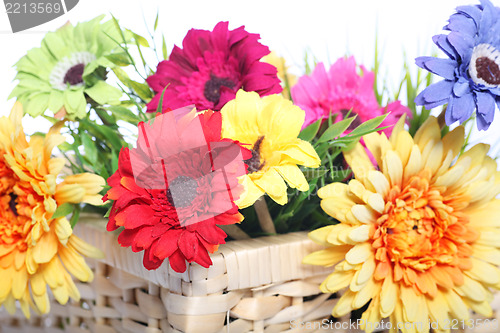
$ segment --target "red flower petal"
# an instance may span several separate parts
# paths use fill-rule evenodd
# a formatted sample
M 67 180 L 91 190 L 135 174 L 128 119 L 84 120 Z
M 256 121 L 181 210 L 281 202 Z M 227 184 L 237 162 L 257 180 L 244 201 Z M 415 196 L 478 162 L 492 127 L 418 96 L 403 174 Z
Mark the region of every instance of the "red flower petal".
M 154 255 L 159 258 L 163 259 L 171 256 L 178 248 L 178 243 L 179 237 L 183 231 L 180 229 L 170 229 L 161 236 L 156 244 L 154 251 Z
M 115 223 L 120 226 L 123 226 L 127 229 L 134 229 L 141 226 L 154 224 L 159 219 L 154 216 L 154 211 L 148 206 L 136 204 L 128 206 L 120 212 L 116 214 L 115 219 Z
M 170 265 L 175 272 L 181 273 L 185 272 L 186 268 L 186 262 L 185 258 L 182 254 L 181 250 L 178 249 L 178 250 L 173 253 L 169 258 L 169 261 Z
M 189 232 L 191 231 L 184 230 L 181 234 L 178 240 L 178 244 L 179 248 L 184 256 L 188 261 L 192 261 L 195 256 L 196 256 L 198 249 L 198 238 L 194 232 Z

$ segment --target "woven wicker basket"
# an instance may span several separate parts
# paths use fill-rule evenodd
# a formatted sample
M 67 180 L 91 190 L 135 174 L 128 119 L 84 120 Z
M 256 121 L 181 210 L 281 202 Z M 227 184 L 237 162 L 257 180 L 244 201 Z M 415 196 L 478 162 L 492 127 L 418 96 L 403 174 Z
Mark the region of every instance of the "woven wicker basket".
M 105 221 L 101 218 L 87 217 L 76 226 L 76 234 L 104 251 L 106 257 L 102 260 L 90 262 L 96 276 L 92 283 L 77 283 L 82 300 L 62 306 L 52 299 L 50 313 L 42 317 L 34 317 L 27 321 L 20 312 L 13 316 L 0 312 L 0 333 L 18 332 L 83 333 L 142 332 L 148 333 L 173 332 L 209 333 L 214 332 L 322 332 L 330 330 L 337 332 L 361 332 L 341 323 L 349 323 L 349 317 L 334 320 L 329 316 L 337 300 L 335 295 L 320 294 L 318 286 L 331 270 L 300 263 L 304 255 L 320 248 L 307 238 L 306 233 L 297 233 L 239 241 L 228 242 L 212 255 L 213 266 L 207 269 L 195 264 L 189 265 L 186 273 L 180 274 L 170 269 L 166 263 L 157 270 L 149 271 L 142 267 L 142 254 L 120 247 L 115 235 L 104 230 Z M 485 327 L 474 332 L 498 332 Z M 500 308 L 500 299 L 495 299 L 495 308 Z M 468 332 L 473 330 L 459 330 Z

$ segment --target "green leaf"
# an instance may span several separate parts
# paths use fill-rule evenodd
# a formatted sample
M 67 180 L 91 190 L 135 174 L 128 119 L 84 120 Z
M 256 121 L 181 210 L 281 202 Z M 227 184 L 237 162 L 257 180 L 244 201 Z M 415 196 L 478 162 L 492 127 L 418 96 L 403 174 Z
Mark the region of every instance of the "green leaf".
M 93 165 L 97 162 L 98 152 L 96 147 L 96 143 L 92 140 L 88 134 L 88 133 L 83 132 L 79 134 L 81 135 L 82 141 L 84 147 L 85 155 L 89 160 L 92 165 Z
M 149 101 L 153 96 L 152 92 L 148 85 L 146 84 L 140 83 L 133 80 L 129 80 L 129 84 L 130 86 L 140 98 L 144 101 Z
M 52 219 L 54 219 L 67 216 L 68 215 L 73 211 L 74 207 L 74 205 L 69 203 L 65 203 L 59 206 L 58 206 L 56 210 L 52 216 Z
M 144 47 L 149 47 L 149 44 L 147 40 L 143 37 L 135 33 L 130 31 L 132 34 L 134 38 L 138 44 Z
M 136 125 L 137 125 L 138 122 L 139 124 L 140 118 L 127 108 L 122 106 L 112 106 L 105 108 L 114 114 L 118 119 L 123 120 L 129 123 Z
M 355 118 L 356 117 L 350 117 L 348 118 L 331 125 L 321 136 L 318 140 L 318 143 L 326 142 L 332 140 L 337 137 L 341 135 L 351 124 Z
M 157 13 L 154 24 L 154 31 L 158 30 L 157 29 L 158 24 L 159 20 L 159 11 L 157 11 Z
M 136 44 L 140 57 L 144 67 L 146 68 L 146 62 L 144 57 L 140 46 L 138 42 L 136 40 Z
M 74 210 L 73 211 L 72 216 L 70 220 L 70 224 L 73 229 L 79 219 L 81 209 L 80 206 L 76 205 Z
M 114 73 L 120 81 L 128 87 L 130 87 L 130 79 L 128 75 L 125 71 L 118 67 L 112 69 Z
M 384 115 L 379 116 L 364 122 L 354 129 L 349 135 L 351 137 L 361 136 L 369 133 L 372 132 L 384 121 L 388 114 L 384 114 Z
M 318 132 L 319 129 L 322 121 L 322 119 L 319 119 L 319 120 L 311 124 L 302 130 L 299 135 L 298 138 L 302 139 L 302 140 L 311 142 L 314 138 Z
M 166 61 L 168 58 L 168 56 L 166 43 L 164 35 L 162 33 L 162 51 L 163 57 Z
M 125 53 L 121 52 L 123 53 L 115 53 L 105 56 L 105 58 L 109 60 L 114 64 L 118 66 L 127 66 L 131 64 L 131 62 L 129 56 Z
M 85 93 L 89 95 L 94 101 L 101 105 L 108 104 L 117 104 L 122 96 L 123 95 L 122 91 L 110 85 L 103 81 L 98 81 L 95 85 L 85 90 Z
M 114 150 L 113 149 L 111 156 L 111 160 L 112 170 L 113 174 L 118 168 L 119 159 L 118 158 L 118 153 Z
M 164 94 L 167 88 L 168 88 L 168 84 L 163 90 L 161 95 L 160 98 L 157 109 L 157 113 L 162 113 L 163 101 Z
M 110 146 L 116 150 L 120 150 L 122 147 L 122 142 L 120 139 L 118 132 L 108 127 L 96 124 L 90 121 L 83 119 L 80 122 L 80 126 L 87 128 L 88 132 L 92 134 L 97 138 L 108 145 L 108 147 L 110 143 L 112 145 Z M 74 152 L 77 153 L 77 151 Z

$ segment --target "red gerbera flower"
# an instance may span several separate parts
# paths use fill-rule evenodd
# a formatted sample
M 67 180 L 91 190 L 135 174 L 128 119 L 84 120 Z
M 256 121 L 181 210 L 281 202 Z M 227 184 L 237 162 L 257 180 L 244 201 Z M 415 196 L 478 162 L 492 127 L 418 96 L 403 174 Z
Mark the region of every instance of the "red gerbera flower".
M 114 200 L 107 227 L 110 232 L 120 227 L 124 228 L 117 240 L 124 247 L 131 247 L 134 252 L 145 250 L 143 262 L 146 269 L 157 269 L 167 257 L 171 266 L 176 272 L 184 272 L 186 268 L 186 260 L 208 268 L 212 263 L 209 254 L 217 250 L 219 244 L 225 243 L 226 234 L 217 225 L 240 223 L 243 218 L 234 202 L 239 196 L 239 191 L 237 178 L 246 172 L 243 160 L 252 156 L 249 151 L 239 146 L 233 141 L 221 138 L 221 118 L 218 112 L 208 111 L 202 114 L 190 113 L 182 114 L 177 110 L 156 117 L 150 124 L 141 123 L 137 148 L 131 150 L 123 147 L 119 157 L 119 169 L 107 180 L 111 188 L 102 200 Z
M 244 30 L 244 26 L 231 31 L 228 30 L 228 22 L 218 22 L 213 31 L 190 29 L 183 41 L 183 49 L 175 46 L 169 59 L 159 63 L 155 74 L 147 78 L 148 85 L 157 93 L 148 105 L 148 112 L 156 111 L 164 88 L 167 87 L 164 94 L 162 111 L 168 108 L 174 109 L 194 104 L 198 110 L 219 110 L 229 101 L 235 98 L 236 92 L 240 89 L 247 91 L 255 91 L 262 96 L 281 92 L 280 81 L 277 76 L 277 68 L 267 63 L 259 61 L 262 57 L 270 53 L 269 48 L 258 42 L 261 37 L 257 34 L 251 34 Z

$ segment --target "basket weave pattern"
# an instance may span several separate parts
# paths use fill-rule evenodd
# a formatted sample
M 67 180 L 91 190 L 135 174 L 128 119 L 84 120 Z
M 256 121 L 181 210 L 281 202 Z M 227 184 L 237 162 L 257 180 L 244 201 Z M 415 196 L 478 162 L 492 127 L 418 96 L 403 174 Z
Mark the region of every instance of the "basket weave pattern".
M 205 333 L 218 332 L 325 332 L 325 328 L 317 329 L 322 321 L 328 319 L 337 299 L 331 295 L 319 293 L 319 285 L 332 269 L 301 264 L 304 255 L 320 248 L 308 239 L 305 233 L 296 233 L 227 243 L 211 256 L 214 265 L 207 269 L 192 263 L 183 274 L 176 273 L 166 264 L 154 271 L 147 271 L 142 265 L 142 254 L 120 247 L 112 233 L 105 232 L 102 227 L 105 223 L 102 219 L 88 218 L 77 225 L 75 233 L 88 242 L 102 249 L 105 253 L 105 259 L 89 261 L 95 273 L 94 282 L 77 284 L 82 300 L 62 306 L 52 299 L 50 313 L 42 317 L 34 316 L 28 321 L 19 313 L 13 316 L 0 312 L 1 333 L 38 332 L 59 333 L 63 332 L 84 333 L 142 332 L 146 333 L 175 332 Z M 316 328 L 310 329 L 306 327 L 291 329 L 291 323 L 317 323 Z M 467 329 L 458 331 L 487 333 L 497 331 L 486 328 L 480 329 Z M 334 329 L 338 332 L 360 332 L 349 329 Z M 499 308 L 500 299 L 495 299 L 493 306 Z M 349 317 L 340 320 L 348 321 Z

